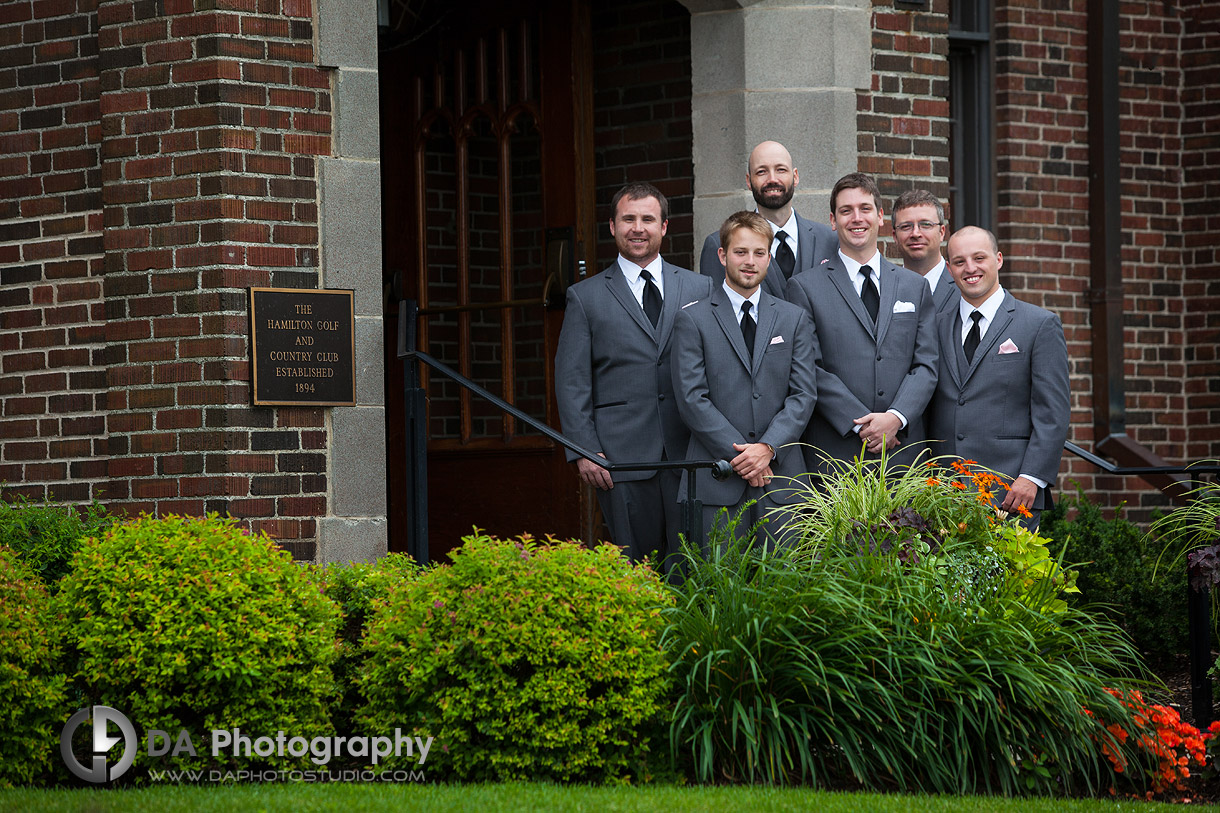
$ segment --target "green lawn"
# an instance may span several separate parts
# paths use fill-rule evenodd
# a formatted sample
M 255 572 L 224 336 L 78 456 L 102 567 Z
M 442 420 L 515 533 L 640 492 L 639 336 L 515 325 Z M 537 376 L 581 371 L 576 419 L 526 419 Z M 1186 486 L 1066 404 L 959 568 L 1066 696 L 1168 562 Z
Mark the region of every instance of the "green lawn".
M 592 813 L 717 813 L 788 811 L 795 813 L 915 813 L 1039 813 L 1043 811 L 1148 812 L 1173 809 L 1167 805 L 1130 801 L 1021 799 L 832 793 L 807 790 L 748 787 L 696 788 L 657 786 L 642 788 L 581 787 L 526 784 L 445 786 L 439 785 L 381 786 L 370 784 L 339 784 L 324 786 L 284 785 L 205 786 L 167 786 L 136 790 L 0 790 L 0 812 L 59 811 L 74 813 L 176 813 L 180 811 L 289 811 L 293 813 L 320 811 L 441 811 L 496 813 L 503 811 L 588 811 Z

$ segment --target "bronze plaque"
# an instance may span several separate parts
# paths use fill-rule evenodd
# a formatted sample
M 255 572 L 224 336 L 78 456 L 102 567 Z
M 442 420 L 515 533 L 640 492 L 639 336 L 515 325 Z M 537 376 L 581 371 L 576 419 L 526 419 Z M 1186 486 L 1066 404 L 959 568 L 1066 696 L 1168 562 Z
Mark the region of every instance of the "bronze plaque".
M 257 406 L 294 405 L 325 406 L 355 406 L 354 298 L 351 290 L 253 288 L 249 290 L 253 403 Z

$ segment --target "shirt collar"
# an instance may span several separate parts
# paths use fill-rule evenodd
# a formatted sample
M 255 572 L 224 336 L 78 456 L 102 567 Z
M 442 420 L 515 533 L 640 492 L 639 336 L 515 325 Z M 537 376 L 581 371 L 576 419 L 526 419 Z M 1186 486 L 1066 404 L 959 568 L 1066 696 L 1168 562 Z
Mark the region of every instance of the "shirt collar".
M 784 224 L 777 226 L 769 221 L 767 222 L 772 227 L 773 235 L 779 231 L 783 230 L 788 238 L 797 239 L 797 233 L 798 225 L 795 208 L 790 210 L 790 215 L 788 219 Z
M 731 288 L 726 280 L 722 284 L 722 288 L 728 297 L 733 308 L 736 318 L 740 321 L 741 304 L 746 301 L 750 301 L 752 305 L 751 311 L 756 321 L 761 295 L 761 286 L 757 287 L 748 299 L 742 296 Z
M 881 251 L 877 250 L 871 258 L 864 263 L 860 263 L 844 254 L 840 248 L 838 255 L 841 261 L 848 272 L 850 277 L 854 280 L 861 267 L 867 265 L 871 269 L 872 275 L 879 277 Z
M 968 325 L 970 321 L 970 316 L 973 311 L 977 310 L 981 313 L 986 324 L 993 322 L 998 311 L 1004 300 L 1004 290 L 1002 286 L 998 286 L 995 292 L 977 308 L 969 303 L 963 297 L 959 303 L 959 313 L 964 325 Z
M 945 274 L 946 266 L 945 260 L 942 257 L 936 266 L 924 276 L 929 285 L 932 292 L 935 293 L 938 285 L 942 280 Z
M 639 279 L 641 270 L 648 270 L 654 280 L 660 287 L 663 283 L 662 276 L 662 260 L 659 254 L 646 266 L 642 267 L 620 254 L 617 259 L 619 268 L 631 286 L 635 286 Z

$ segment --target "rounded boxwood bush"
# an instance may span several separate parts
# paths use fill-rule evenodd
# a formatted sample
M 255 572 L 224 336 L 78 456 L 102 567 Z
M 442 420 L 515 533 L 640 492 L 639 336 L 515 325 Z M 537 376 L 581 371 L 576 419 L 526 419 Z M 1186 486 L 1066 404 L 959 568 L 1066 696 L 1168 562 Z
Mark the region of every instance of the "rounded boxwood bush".
M 204 519 L 173 516 L 140 519 L 114 527 L 99 539 L 90 539 L 75 556 L 71 572 L 63 579 L 58 599 L 66 616 L 68 669 L 89 703 L 109 705 L 126 714 L 139 729 L 159 729 L 175 737 L 183 727 L 191 732 L 199 759 L 159 760 L 154 767 L 243 767 L 250 764 L 284 764 L 289 758 L 234 757 L 230 748 L 211 761 L 210 731 L 238 728 L 247 736 L 330 736 L 329 705 L 335 693 L 331 665 L 335 658 L 339 609 L 310 582 L 307 572 L 264 535 L 248 535 L 233 522 L 212 515 Z
M 633 565 L 609 545 L 590 550 L 575 543 L 533 540 L 527 536 L 509 542 L 478 534 L 466 538 L 449 565 L 437 567 L 394 589 L 371 621 L 363 643 L 368 656 L 361 685 L 367 701 L 360 718 L 370 733 L 392 732 L 397 727 L 418 737 L 435 737 L 425 768 L 430 779 L 597 781 L 647 776 L 650 746 L 668 689 L 667 664 L 659 643 L 662 608 L 673 603 L 653 571 Z M 404 757 L 395 767 L 416 767 Z
M 59 629 L 53 620 L 48 592 L 32 571 L 11 548 L 0 545 L 0 699 L 0 762 L 0 787 L 37 782 L 47 777 L 57 756 L 59 726 L 66 717 L 65 679 L 58 671 Z

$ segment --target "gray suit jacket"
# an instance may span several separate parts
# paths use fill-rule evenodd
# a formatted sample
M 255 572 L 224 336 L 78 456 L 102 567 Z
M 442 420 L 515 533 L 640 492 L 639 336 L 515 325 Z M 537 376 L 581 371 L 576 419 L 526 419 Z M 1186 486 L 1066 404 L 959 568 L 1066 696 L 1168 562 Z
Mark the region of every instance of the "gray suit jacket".
M 794 277 L 803 271 L 817 266 L 825 259 L 837 256 L 839 245 L 838 237 L 827 224 L 805 219 L 797 213 L 796 217 L 798 225 L 798 254 L 793 272 Z M 717 286 L 725 279 L 724 268 L 719 259 L 720 238 L 718 231 L 709 234 L 705 240 L 700 259 L 699 270 L 701 274 L 711 277 Z M 778 266 L 773 262 L 769 272 L 763 283 L 763 291 L 780 298 L 785 298 L 785 291 L 788 284 Z
M 961 298 L 960 292 L 946 267 L 942 272 L 942 277 L 933 293 L 935 312 L 939 314 L 951 308 L 956 308 Z
M 956 309 L 938 315 L 936 322 L 940 353 L 938 385 L 930 407 L 929 434 L 933 454 L 952 454 L 973 460 L 1012 479 L 1025 472 L 1053 485 L 1057 478 L 1070 418 L 1068 357 L 1063 329 L 1058 317 L 1049 311 L 1021 301 L 1006 292 L 1002 304 L 975 353 L 973 363 L 967 363 L 962 346 L 960 314 Z M 1045 488 L 1039 494 L 1033 508 L 1046 508 L 1047 497 Z M 1000 347 L 1011 342 L 1018 352 L 1000 352 Z
M 831 261 L 793 277 L 787 288 L 788 299 L 811 314 L 815 331 L 815 353 L 818 370 L 818 397 L 814 414 L 802 439 L 811 446 L 805 450 L 809 471 L 827 471 L 822 455 L 845 461 L 860 455 L 862 446 L 852 421 L 871 412 L 885 412 L 892 407 L 902 413 L 909 423 L 899 437 L 903 445 L 890 456 L 909 460 L 921 448 L 924 435 L 923 413 L 936 386 L 937 360 L 933 297 L 923 276 L 881 258 L 879 323 L 874 327 L 837 254 Z
M 657 327 L 653 327 L 631 292 L 617 262 L 598 275 L 570 287 L 555 359 L 555 385 L 558 409 L 564 435 L 584 447 L 604 454 L 612 462 L 636 462 L 683 458 L 689 434 L 677 412 L 670 373 L 670 346 L 675 318 L 681 306 L 708 296 L 712 285 L 707 278 L 663 261 L 663 309 Z M 614 473 L 614 481 L 644 480 L 655 475 L 653 471 Z M 578 456 L 568 452 L 569 462 Z
M 788 502 L 793 479 L 805 472 L 801 447 L 785 446 L 798 440 L 811 414 L 816 398 L 813 332 L 809 317 L 791 304 L 763 292 L 760 297 L 753 358 L 747 353 L 741 329 L 724 287 L 717 284 L 709 298 L 679 312 L 674 333 L 673 379 L 680 415 L 691 431 L 686 459 L 732 459 L 738 455 L 733 443 L 769 443 L 777 453 L 771 465 L 775 478 L 768 490 L 777 502 Z M 735 473 L 723 482 L 715 480 L 706 468 L 696 471 L 697 497 L 706 505 L 734 505 L 743 499 L 747 482 Z M 679 494 L 685 495 L 685 472 Z

